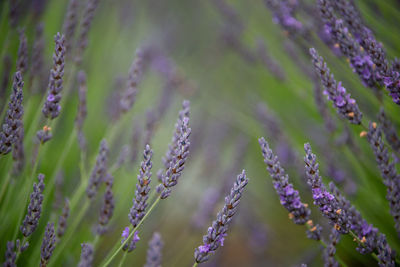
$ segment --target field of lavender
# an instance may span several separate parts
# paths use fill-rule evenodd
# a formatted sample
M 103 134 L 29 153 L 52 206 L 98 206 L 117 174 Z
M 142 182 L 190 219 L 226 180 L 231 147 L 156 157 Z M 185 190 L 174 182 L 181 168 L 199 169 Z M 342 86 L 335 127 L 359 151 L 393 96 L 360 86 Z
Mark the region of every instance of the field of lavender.
M 268 0 L 252 1 L 230 0 L 181 1 L 77 0 L 0 0 L 0 210 L 0 261 L 5 266 L 394 266 L 400 266 L 400 127 L 400 20 L 400 0 Z

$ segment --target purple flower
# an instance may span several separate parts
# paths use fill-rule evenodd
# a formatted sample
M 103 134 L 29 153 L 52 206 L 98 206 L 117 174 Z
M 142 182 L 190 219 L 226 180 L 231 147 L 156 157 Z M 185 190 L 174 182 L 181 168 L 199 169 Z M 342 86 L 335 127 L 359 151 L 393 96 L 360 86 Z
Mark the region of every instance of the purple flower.
M 121 111 L 125 113 L 129 111 L 132 107 L 135 102 L 139 84 L 142 79 L 143 73 L 143 54 L 141 49 L 136 50 L 136 57 L 133 62 L 129 71 L 129 79 L 128 77 L 126 88 L 121 97 L 120 102 L 120 107 Z
M 315 205 L 319 206 L 320 210 L 325 217 L 327 217 L 337 230 L 342 234 L 348 233 L 350 226 L 347 216 L 347 212 L 342 206 L 336 198 L 329 192 L 327 190 L 325 186 L 322 182 L 322 178 L 319 174 L 319 166 L 316 160 L 316 156 L 312 153 L 310 144 L 306 143 L 304 147 L 306 154 L 304 158 L 307 179 L 307 182 L 312 190 L 314 202 Z
M 147 251 L 147 258 L 146 262 L 145 267 L 157 267 L 161 266 L 162 254 L 162 249 L 164 245 L 160 234 L 156 232 L 155 232 L 152 237 L 149 243 L 149 247 Z
M 135 197 L 133 199 L 133 204 L 129 214 L 129 219 L 133 227 L 136 227 L 145 215 L 147 206 L 148 205 L 147 201 L 149 197 L 150 186 L 152 173 L 151 174 L 152 164 L 152 151 L 149 145 L 147 144 L 143 153 L 143 161 L 141 162 L 141 166 L 137 177 L 138 181 L 136 185 Z
M 12 91 L 10 98 L 9 105 L 5 118 L 4 124 L 2 126 L 2 131 L 0 134 L 0 154 L 7 155 L 12 149 L 12 145 L 18 141 L 18 134 L 23 126 L 22 117 L 24 112 L 22 103 L 23 99 L 23 91 L 24 81 L 23 83 L 21 72 L 17 71 L 14 76 L 13 86 Z
M 61 100 L 61 92 L 63 88 L 63 81 L 65 61 L 65 54 L 66 52 L 64 35 L 58 34 L 54 37 L 55 43 L 55 51 L 53 55 L 53 67 L 50 72 L 50 75 L 48 89 L 48 95 L 47 100 L 44 105 L 42 109 L 42 113 L 46 118 L 53 119 L 59 116 L 60 111 L 61 107 L 59 103 Z
M 41 216 L 42 211 L 43 193 L 45 187 L 44 180 L 44 175 L 39 173 L 38 178 L 39 183 L 34 183 L 33 187 L 33 191 L 30 196 L 30 202 L 28 206 L 27 214 L 24 219 L 20 229 L 24 237 L 30 236 L 36 229 L 39 223 L 39 220 Z
M 210 245 L 208 244 L 204 245 L 202 245 L 198 247 L 200 253 L 208 253 L 210 250 Z
M 190 142 L 189 139 L 191 133 L 191 129 L 189 126 L 189 118 L 190 102 L 186 100 L 182 102 L 182 109 L 179 113 L 179 117 L 175 125 L 175 131 L 173 137 L 163 161 L 165 168 L 165 173 L 161 169 L 158 173 L 158 178 L 161 183 L 157 186 L 156 190 L 160 195 L 161 199 L 167 198 L 170 194 L 173 186 L 177 184 L 185 166 L 185 163 L 189 155 Z
M 333 75 L 328 68 L 326 63 L 323 58 L 318 55 L 317 51 L 313 48 L 310 48 L 310 53 L 312 57 L 312 61 L 316 72 L 319 76 L 323 85 L 325 90 L 323 93 L 327 95 L 328 99 L 332 101 L 334 106 L 339 114 L 344 118 L 349 120 L 353 124 L 361 124 L 362 114 L 357 105 L 354 99 L 351 98 L 350 94 L 347 93 L 345 88 L 342 86 L 341 81 L 337 83 Z
M 52 102 L 55 100 L 55 96 L 53 94 L 49 94 L 47 98 L 47 101 Z
M 125 227 L 125 228 L 122 233 L 123 241 L 121 242 L 123 242 L 128 238 L 130 230 L 129 227 Z
M 259 141 L 261 147 L 264 160 L 267 166 L 267 169 L 271 176 L 273 181 L 273 185 L 280 198 L 281 204 L 289 211 L 291 216 L 296 224 L 305 224 L 309 219 L 310 213 L 311 213 L 310 209 L 306 207 L 306 205 L 302 203 L 298 191 L 294 189 L 292 184 L 290 184 L 288 180 L 289 178 L 285 171 L 281 166 L 277 156 L 274 155 L 267 142 L 264 138 L 260 138 Z
M 91 200 L 97 192 L 101 182 L 104 181 L 107 176 L 107 172 L 108 166 L 107 168 L 109 149 L 107 143 L 105 139 L 103 139 L 100 144 L 99 152 L 97 156 L 95 165 L 90 176 L 88 185 L 86 191 L 87 195 Z
M 213 221 L 212 226 L 208 228 L 207 234 L 203 236 L 203 245 L 199 246 L 195 250 L 194 256 L 197 263 L 201 263 L 207 261 L 210 257 L 219 247 L 223 245 L 230 222 L 231 224 L 232 218 L 236 212 L 244 189 L 248 182 L 248 177 L 247 179 L 244 169 L 241 174 L 238 175 L 236 181 L 231 189 L 230 193 L 225 199 L 225 204 L 223 208 L 217 215 L 217 219 Z
M 140 239 L 139 234 L 138 236 L 138 231 L 137 231 L 134 233 L 133 240 L 135 243 L 139 241 Z
M 380 126 L 370 122 L 368 131 L 367 138 L 374 153 L 376 161 L 382 176 L 383 182 L 387 189 L 387 193 L 386 197 L 389 203 L 390 211 L 391 214 L 394 219 L 395 225 L 398 235 L 400 235 L 400 190 L 399 176 L 393 162 L 390 162 L 390 156 L 386 147 L 382 139 L 382 131 Z

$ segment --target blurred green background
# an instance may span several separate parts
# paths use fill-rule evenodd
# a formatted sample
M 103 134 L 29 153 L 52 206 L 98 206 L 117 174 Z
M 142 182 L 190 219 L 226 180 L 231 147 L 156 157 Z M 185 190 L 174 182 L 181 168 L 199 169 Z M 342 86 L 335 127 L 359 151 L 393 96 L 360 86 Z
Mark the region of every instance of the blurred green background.
M 152 145 L 154 151 L 152 189 L 157 185 L 156 172 L 162 165 L 161 158 L 168 147 L 182 99 L 191 100 L 191 153 L 182 177 L 169 198 L 161 202 L 145 222 L 139 233 L 141 239 L 136 250 L 128 255 L 125 266 L 139 266 L 144 264 L 149 240 L 154 231 L 160 232 L 164 241 L 163 266 L 187 266 L 192 265 L 194 249 L 202 243 L 202 237 L 222 205 L 230 185 L 241 170 L 245 168 L 250 181 L 225 243 L 205 266 L 294 266 L 304 262 L 312 266 L 321 266 L 321 244 L 306 238 L 305 227 L 298 226 L 288 219 L 287 211 L 281 206 L 263 162 L 257 139 L 264 135 L 275 151 L 283 143 L 294 150 L 295 155 L 282 163 L 304 201 L 310 204 L 313 220 L 324 226 L 324 236 L 328 236 L 329 228 L 327 222 L 312 205 L 312 199 L 303 177 L 303 143 L 310 142 L 319 159 L 322 176 L 330 182 L 329 167 L 343 171 L 346 180 L 339 185 L 367 220 L 386 234 L 390 245 L 399 252 L 400 245 L 385 197 L 386 191 L 369 145 L 359 134 L 363 129 L 340 119 L 328 103 L 330 115 L 338 125 L 334 135 L 329 134 L 315 104 L 312 82 L 286 48 L 291 47 L 304 66 L 311 67 L 309 56 L 273 21 L 271 14 L 262 1 L 225 1 L 236 12 L 244 27 L 239 39 L 241 46 L 231 44 L 225 35 L 227 21 L 213 0 L 201 1 L 120 1 L 100 0 L 89 35 L 89 42 L 80 68 L 87 73 L 88 89 L 88 116 L 83 127 L 88 143 L 88 159 L 94 159 L 100 142 L 108 128 L 115 124 L 115 99 L 123 89 L 129 68 L 134 58 L 136 49 L 145 45 L 155 45 L 175 67 L 181 82 L 167 93 L 171 102 L 169 107 L 157 123 Z M 123 227 L 129 225 L 128 214 L 134 195 L 136 181 L 142 155 L 147 111 L 156 110 L 165 90 L 165 79 L 151 67 L 145 74 L 134 106 L 110 146 L 110 166 L 117 160 L 123 146 L 131 144 L 132 132 L 138 129 L 142 133 L 137 160 L 133 163 L 129 161 L 115 172 L 114 190 L 116 206 L 109 232 L 100 239 L 95 254 L 95 267 L 120 238 Z M 68 77 L 69 62 L 66 61 L 66 78 L 73 92 L 63 106 L 57 127 L 53 129 L 53 139 L 46 144 L 45 153 L 41 154 L 38 170 L 46 175 L 46 183 L 54 183 L 57 160 L 66 152 L 62 166 L 63 184 L 58 192 L 69 198 L 78 185 L 80 155 L 78 143 L 74 141 L 71 147 L 66 147 L 66 141 L 73 130 L 78 101 L 75 77 Z M 19 1 L 20 13 L 18 27 L 24 27 L 30 49 L 34 41 L 34 30 L 38 22 L 44 22 L 45 52 L 45 69 L 49 71 L 54 47 L 53 36 L 61 30 L 69 1 L 46 1 L 42 14 L 37 14 L 34 7 L 41 1 Z M 367 24 L 383 43 L 390 58 L 399 56 L 400 38 L 400 3 L 394 0 L 382 1 L 361 0 L 356 2 Z M 314 46 L 323 55 L 332 71 L 357 101 L 366 121 L 377 121 L 379 103 L 370 89 L 364 87 L 343 58 L 338 58 L 318 38 L 315 32 L 311 32 L 311 38 L 305 46 Z M 72 266 L 79 261 L 80 243 L 94 241 L 94 231 L 101 204 L 102 190 L 75 231 L 53 266 Z M 39 263 L 40 244 L 47 220 L 57 220 L 61 205 L 53 207 L 57 199 L 51 193 L 37 230 L 31 239 L 29 249 L 21 255 L 20 264 L 25 267 Z M 9 1 L 0 1 L 0 46 L 3 58 L 8 53 L 15 63 L 19 43 L 17 29 L 9 24 Z M 349 236 L 343 236 L 337 251 L 340 258 L 350 266 L 376 266 L 374 260 L 355 251 L 356 245 Z M 213 217 L 207 218 L 202 228 L 192 224 L 200 202 L 211 189 L 222 190 Z M 25 88 L 25 126 L 29 128 L 40 103 L 42 95 Z M 277 77 L 265 66 L 257 53 L 257 40 L 263 40 L 268 54 L 274 59 L 283 71 L 284 79 Z M 0 253 L 4 255 L 6 241 L 11 238 L 16 222 L 12 215 L 1 223 Z M 256 107 L 260 104 L 265 105 L 268 114 L 278 122 L 281 131 L 279 140 L 260 117 Z M 396 126 L 400 123 L 399 109 L 384 92 L 384 107 Z M 298 19 L 313 30 L 313 13 L 299 12 Z M 355 149 L 346 144 L 336 144 L 339 138 L 352 139 Z M 5 158 L 0 158 L 0 172 L 5 177 L 7 169 Z M 33 136 L 26 136 L 27 147 L 32 148 Z M 11 89 L 9 84 L 7 94 L 0 102 L 5 105 Z M 33 151 L 27 149 L 26 156 L 28 165 Z M 72 219 L 80 210 L 71 210 Z M 5 209 L 12 214 L 13 204 Z M 52 208 L 57 216 L 50 217 Z M 82 0 L 81 13 L 86 3 Z M 247 52 L 255 58 L 246 57 Z M 26 179 L 22 176 L 14 179 Z

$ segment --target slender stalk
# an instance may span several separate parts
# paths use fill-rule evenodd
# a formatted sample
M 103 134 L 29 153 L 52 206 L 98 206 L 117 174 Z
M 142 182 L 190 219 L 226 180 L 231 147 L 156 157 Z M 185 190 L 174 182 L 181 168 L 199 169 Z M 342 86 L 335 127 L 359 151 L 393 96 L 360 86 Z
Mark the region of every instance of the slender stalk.
M 51 174 L 51 179 L 48 179 L 47 189 L 45 195 L 43 202 L 43 207 L 46 207 L 47 203 L 49 199 L 48 195 L 52 194 L 55 184 L 55 177 L 61 168 L 71 148 L 76 136 L 76 132 L 74 129 L 69 136 L 68 140 L 67 141 L 61 151 L 63 151 L 58 159 L 52 175 Z
M 198 266 L 198 263 L 196 262 L 195 261 L 192 267 L 194 267 Z
M 79 211 L 78 215 L 74 217 L 70 217 L 75 219 L 73 221 L 67 230 L 70 234 L 66 234 L 55 249 L 54 253 L 52 257 L 52 261 L 50 262 L 48 266 L 53 266 L 58 258 L 64 251 L 65 246 L 67 245 L 70 238 L 74 236 L 73 234 L 76 229 L 84 216 L 86 213 L 90 205 L 90 201 L 85 201 L 85 202 Z
M 139 228 L 145 220 L 153 210 L 157 204 L 158 204 L 161 199 L 159 196 L 150 207 L 148 211 L 143 218 L 135 228 L 131 229 L 130 233 L 127 239 L 115 250 L 116 249 L 114 248 L 118 246 L 118 242 L 111 251 L 116 251 L 111 255 L 112 256 L 108 255 L 106 257 L 99 266 L 103 266 L 104 267 L 108 266 L 117 255 L 128 242 L 133 236 L 134 234 Z M 110 251 L 109 255 L 111 253 Z
M 340 266 L 345 267 L 347 267 L 347 264 L 343 262 L 343 261 L 335 252 L 334 258 L 335 256 L 335 258 L 340 264 Z M 319 241 L 324 248 L 327 248 L 328 245 L 321 239 Z M 306 224 L 306 226 L 310 231 L 312 227 L 308 224 Z
M 6 190 L 10 181 L 11 177 L 10 171 L 7 171 L 6 177 L 4 182 L 1 186 L 0 199 L 0 207 L 2 202 L 4 195 L 5 197 Z M 10 156 L 7 160 L 6 165 L 5 163 L 6 167 L 8 166 L 10 161 Z M 9 168 L 4 168 L 7 169 Z
M 121 267 L 122 267 L 126 259 L 128 252 L 124 252 L 126 253 L 123 253 L 123 255 L 118 266 Z

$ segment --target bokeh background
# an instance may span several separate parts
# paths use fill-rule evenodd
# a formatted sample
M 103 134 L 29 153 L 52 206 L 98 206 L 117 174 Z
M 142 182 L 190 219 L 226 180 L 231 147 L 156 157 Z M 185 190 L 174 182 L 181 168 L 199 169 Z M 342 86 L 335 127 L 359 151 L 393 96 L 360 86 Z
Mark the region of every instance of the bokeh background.
M 117 161 L 124 150 L 126 162 L 115 172 L 114 190 L 116 206 L 108 233 L 101 237 L 95 255 L 95 263 L 99 263 L 121 235 L 122 229 L 129 224 L 128 213 L 132 202 L 147 129 L 154 126 L 154 135 L 151 141 L 153 151 L 153 189 L 157 182 L 155 173 L 162 167 L 162 158 L 171 139 L 177 115 L 183 99 L 191 100 L 191 152 L 182 177 L 169 198 L 160 202 L 141 228 L 139 234 L 141 239 L 135 251 L 128 255 L 125 266 L 140 266 L 144 264 L 149 240 L 154 231 L 160 232 L 164 241 L 163 266 L 190 266 L 193 262 L 194 249 L 202 243 L 202 237 L 224 202 L 224 198 L 238 173 L 245 169 L 250 181 L 224 244 L 204 266 L 295 266 L 305 262 L 311 266 L 322 266 L 322 245 L 306 238 L 305 227 L 295 225 L 288 217 L 287 211 L 281 206 L 265 167 L 257 139 L 264 135 L 278 155 L 304 202 L 311 204 L 313 220 L 324 226 L 324 237 L 330 233 L 327 222 L 313 206 L 311 195 L 304 180 L 303 143 L 310 142 L 318 158 L 325 182 L 334 181 L 368 221 L 385 233 L 391 246 L 400 252 L 400 245 L 385 197 L 386 191 L 367 139 L 358 137 L 362 128 L 350 125 L 339 118 L 328 102 L 327 112 L 337 127 L 332 135 L 326 129 L 324 119 L 315 102 L 313 82 L 307 73 L 313 70 L 306 48 L 313 46 L 323 55 L 332 71 L 357 101 L 366 120 L 376 121 L 380 104 L 372 91 L 364 87 L 344 58 L 336 55 L 319 37 L 318 13 L 313 9 L 314 1 L 303 1 L 310 10 L 299 9 L 297 17 L 309 31 L 308 39 L 296 38 L 296 34 L 287 32 L 274 22 L 273 16 L 262 1 L 219 0 L 179 1 L 100 0 L 90 31 L 88 45 L 80 68 L 87 73 L 88 97 L 88 116 L 83 127 L 88 143 L 88 158 L 93 159 L 108 128 L 115 124 L 118 117 L 118 97 L 124 88 L 129 69 L 138 48 L 149 47 L 159 55 L 146 69 L 133 110 L 123 119 L 118 132 L 109 143 L 111 153 L 110 165 Z M 69 198 L 76 188 L 79 175 L 80 150 L 76 140 L 70 144 L 66 142 L 72 132 L 77 109 L 78 97 L 75 77 L 67 77 L 73 92 L 64 105 L 52 139 L 41 156 L 38 170 L 46 175 L 46 183 L 56 183 L 54 192 L 49 195 L 38 229 L 32 237 L 30 247 L 19 259 L 21 266 L 35 265 L 39 262 L 40 244 L 47 220 L 57 220 L 51 210 L 59 215 L 64 197 Z M 54 45 L 53 36 L 61 30 L 69 1 L 17 1 L 17 23 L 12 25 L 9 14 L 10 2 L 5 0 L 0 2 L 0 48 L 2 59 L 9 54 L 14 72 L 19 42 L 18 28 L 25 28 L 30 54 L 34 42 L 36 25 L 43 22 L 45 46 L 44 82 L 36 82 L 29 88 L 24 88 L 25 126 L 37 128 L 32 122 L 46 88 Z M 381 1 L 363 0 L 356 3 L 366 23 L 384 45 L 389 58 L 398 57 L 400 44 L 400 2 L 393 0 Z M 101 204 L 102 192 L 97 198 L 74 232 L 53 266 L 72 266 L 78 263 L 82 242 L 92 242 Z M 355 251 L 356 243 L 348 236 L 343 236 L 336 253 L 350 266 L 373 266 L 377 263 L 368 255 L 364 256 Z M 0 252 L 3 258 L 6 243 L 11 237 L 16 221 L 2 213 Z M 400 123 L 399 109 L 384 92 L 383 101 L 387 113 L 396 126 Z M 26 158 L 29 166 L 34 134 L 26 136 Z M 2 110 L 6 106 L 11 87 L 9 83 L 0 98 Z M 62 154 L 65 159 L 59 169 L 54 168 Z M 207 206 L 213 212 L 204 217 L 200 214 Z M 1 173 L 5 174 L 5 161 L 0 158 Z M 80 8 L 80 17 L 87 1 L 80 1 Z M 13 213 L 13 202 L 4 211 Z M 72 219 L 80 210 L 71 210 Z M 4 63 L 0 68 L 4 73 Z

